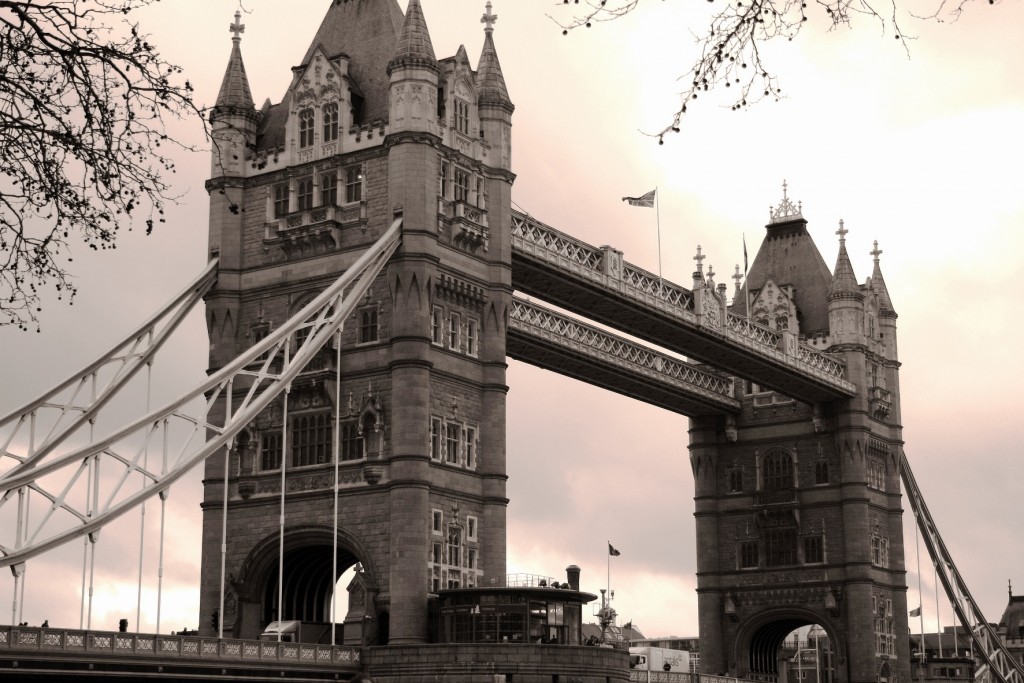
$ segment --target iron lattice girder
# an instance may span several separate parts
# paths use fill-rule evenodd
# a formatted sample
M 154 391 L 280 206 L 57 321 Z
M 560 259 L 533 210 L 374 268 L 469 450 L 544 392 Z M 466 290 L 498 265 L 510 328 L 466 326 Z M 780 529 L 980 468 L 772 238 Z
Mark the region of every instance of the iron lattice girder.
M 841 360 L 796 341 L 723 309 L 705 316 L 698 314 L 694 293 L 678 285 L 665 281 L 620 259 L 622 255 L 609 247 L 598 248 L 571 237 L 518 212 L 512 212 L 512 283 L 514 288 L 591 319 L 787 395 L 808 402 L 850 397 L 857 393 L 854 385 L 845 379 L 845 366 Z
M 974 652 L 983 661 L 975 670 L 975 681 L 987 681 L 990 674 L 1002 683 L 1024 683 L 1024 669 L 1007 650 L 971 595 L 948 550 L 940 535 L 911 470 L 905 452 L 900 450 L 900 473 L 909 502 L 925 544 L 950 603 L 962 627 L 970 634 L 974 644 Z
M 150 498 L 165 495 L 169 487 L 202 461 L 231 447 L 234 437 L 274 401 L 338 331 L 399 245 L 402 221 L 399 217 L 377 242 L 323 292 L 273 332 L 185 394 L 119 430 L 83 446 L 69 445 L 67 438 L 53 441 L 46 458 L 29 459 L 11 455 L 17 464 L 0 476 L 0 507 L 18 490 L 18 522 L 0 529 L 0 567 L 17 565 L 75 538 L 93 534 Z M 48 500 L 44 514 L 34 515 L 29 526 L 25 496 L 19 492 L 34 490 Z M 176 453 L 170 453 L 167 437 L 172 423 L 189 425 L 187 437 Z M 144 472 L 142 465 L 151 445 L 155 450 L 162 437 L 162 472 Z M 100 462 L 118 467 L 117 475 L 100 487 Z M 309 329 L 307 338 L 293 356 L 290 352 L 295 333 L 303 328 Z M 222 400 L 226 411 L 221 424 L 210 423 L 210 412 Z M 127 486 L 131 477 L 142 472 L 149 484 L 141 489 Z M 80 500 L 90 501 L 90 495 L 73 495 L 81 487 L 92 488 L 91 507 L 80 509 Z M 2 424 L 22 424 L 29 418 L 23 413 L 6 417 Z M 236 407 L 232 405 L 236 382 L 246 393 Z M 46 401 L 34 401 L 27 407 L 33 411 Z M 60 445 L 71 449 L 62 455 L 57 452 Z M 202 406 L 196 413 L 189 412 L 197 402 Z M 56 480 L 57 492 L 47 490 Z M 55 512 L 68 513 L 54 520 Z
M 685 415 L 691 416 L 740 411 L 740 404 L 733 396 L 733 383 L 731 379 L 698 367 L 520 298 L 513 298 L 506 352 L 510 357 Z

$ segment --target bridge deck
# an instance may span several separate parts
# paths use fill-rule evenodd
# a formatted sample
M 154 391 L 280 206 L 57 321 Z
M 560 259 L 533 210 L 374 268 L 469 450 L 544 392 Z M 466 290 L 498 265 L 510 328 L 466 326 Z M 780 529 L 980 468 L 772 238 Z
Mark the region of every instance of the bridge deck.
M 733 397 L 733 383 L 731 379 L 672 357 L 522 299 L 514 297 L 507 341 L 507 353 L 510 357 L 688 416 L 739 411 L 739 401 Z
M 840 360 L 798 341 L 794 335 L 772 331 L 715 305 L 707 290 L 699 302 L 690 290 L 659 278 L 622 260 L 621 253 L 610 247 L 596 248 L 516 211 L 512 215 L 512 283 L 514 288 L 611 327 L 619 329 L 663 347 L 788 395 L 812 402 L 852 396 L 856 387 L 845 378 L 845 366 Z
M 93 675 L 104 672 L 112 676 L 146 678 L 147 671 L 165 680 L 174 672 L 184 679 L 200 680 L 208 668 L 217 677 L 225 670 L 231 672 L 232 680 L 261 680 L 273 668 L 274 678 L 279 679 L 284 669 L 294 673 L 288 679 L 321 680 L 334 680 L 339 672 L 357 672 L 361 665 L 361 650 L 357 647 L 210 638 L 182 635 L 163 635 L 25 627 L 0 626 L 0 666 L 17 668 L 21 677 L 42 676 L 42 680 L 50 680 L 61 673 L 87 670 Z

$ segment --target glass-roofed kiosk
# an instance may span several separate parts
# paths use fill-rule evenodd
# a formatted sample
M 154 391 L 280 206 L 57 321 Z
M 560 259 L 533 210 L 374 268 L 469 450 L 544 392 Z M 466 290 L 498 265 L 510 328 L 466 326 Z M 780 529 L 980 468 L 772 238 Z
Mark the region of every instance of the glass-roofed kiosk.
M 508 575 L 504 586 L 488 586 L 440 590 L 437 595 L 437 642 L 444 643 L 582 645 L 582 606 L 596 599 L 596 595 L 578 590 L 580 569 L 574 565 L 566 569 L 568 582 L 560 583 L 549 577 L 524 574 Z

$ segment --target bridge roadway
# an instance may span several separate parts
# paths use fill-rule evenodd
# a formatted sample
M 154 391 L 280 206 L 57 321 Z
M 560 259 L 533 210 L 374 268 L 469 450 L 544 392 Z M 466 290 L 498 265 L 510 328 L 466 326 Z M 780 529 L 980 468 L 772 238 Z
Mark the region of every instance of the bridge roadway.
M 624 261 L 621 253 L 608 246 L 597 248 L 549 227 L 520 212 L 512 212 L 512 284 L 517 290 L 598 322 L 787 395 L 810 403 L 854 396 L 856 387 L 846 379 L 843 361 L 800 342 L 794 334 L 776 332 L 728 311 L 706 288 L 697 293 L 665 280 Z
M 210 680 L 255 681 L 324 681 L 347 680 L 361 669 L 361 649 L 355 647 L 208 638 L 185 635 L 162 635 L 8 626 L 0 626 L 0 680 L 53 682 L 85 679 L 131 681 L 139 680 L 182 681 Z
M 732 379 L 721 374 L 672 357 L 518 297 L 514 297 L 507 339 L 507 356 L 685 415 L 692 416 L 740 411 L 740 402 L 734 397 Z

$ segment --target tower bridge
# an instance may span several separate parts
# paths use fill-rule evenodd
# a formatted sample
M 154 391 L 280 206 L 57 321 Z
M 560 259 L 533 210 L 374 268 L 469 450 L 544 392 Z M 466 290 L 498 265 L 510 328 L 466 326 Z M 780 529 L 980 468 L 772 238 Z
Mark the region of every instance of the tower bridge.
M 959 576 L 915 485 L 903 450 L 895 311 L 875 249 L 872 276 L 856 280 L 841 227 L 834 269 L 829 268 L 784 189 L 747 277 L 732 297 L 697 263 L 690 288 L 673 284 L 625 261 L 613 246 L 594 247 L 511 209 L 513 104 L 498 61 L 490 3 L 483 18 L 485 41 L 475 71 L 465 50 L 438 60 L 419 0 L 357 0 L 332 3 L 280 102 L 255 107 L 242 58 L 239 14 L 233 27 L 232 50 L 211 122 L 215 142 L 210 181 L 209 267 L 171 303 L 67 382 L 0 421 L 1 552 L 15 576 L 14 624 L 28 561 L 74 538 L 94 557 L 101 528 L 150 499 L 163 503 L 167 490 L 193 466 L 204 466 L 199 633 L 181 639 L 14 627 L 0 629 L 0 665 L 28 661 L 110 673 L 127 660 L 139 678 L 198 678 L 220 669 L 296 677 L 349 679 L 358 666 L 379 681 L 627 681 L 625 653 L 580 645 L 581 606 L 593 597 L 573 585 L 506 586 L 506 360 L 512 357 L 690 416 L 689 458 L 695 483 L 697 583 L 702 668 L 736 678 L 782 683 L 781 640 L 797 627 L 817 623 L 833 645 L 829 677 L 837 683 L 910 681 L 901 482 L 962 622 L 972 629 L 988 676 L 1021 683 L 1021 670 L 993 637 Z M 185 395 L 101 435 L 92 430 L 111 398 L 159 357 L 163 341 L 202 297 L 210 341 L 209 372 Z M 292 646 L 257 640 L 272 620 L 323 626 L 330 642 Z M 354 569 L 346 614 L 330 614 L 334 585 L 347 569 Z M 662 352 L 515 294 L 515 290 L 667 350 Z M 174 647 L 207 660 L 169 663 L 149 651 Z

